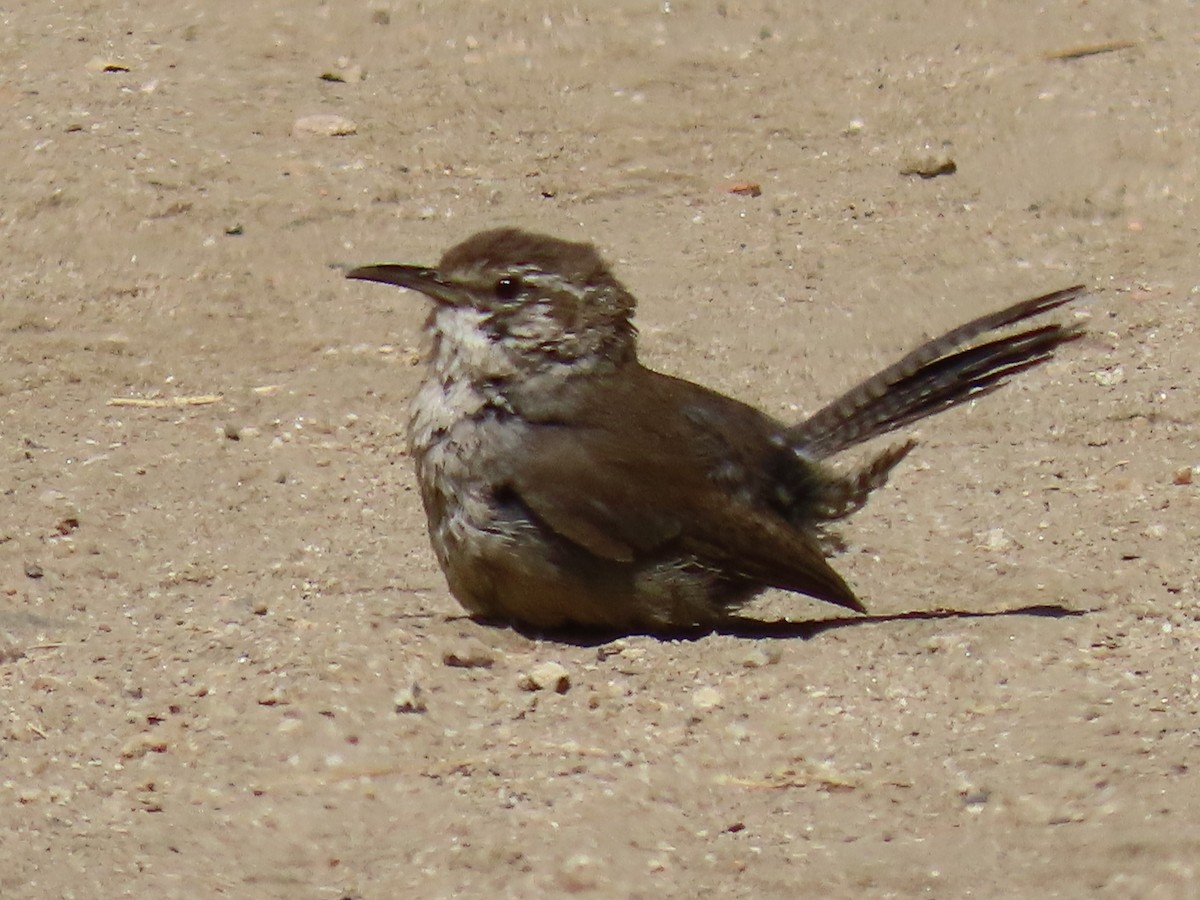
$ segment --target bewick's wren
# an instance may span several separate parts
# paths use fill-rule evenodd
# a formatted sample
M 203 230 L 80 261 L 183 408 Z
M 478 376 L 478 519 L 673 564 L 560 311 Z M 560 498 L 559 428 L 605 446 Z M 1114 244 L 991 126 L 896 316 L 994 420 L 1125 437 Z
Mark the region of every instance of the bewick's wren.
M 390 284 L 420 292 L 435 302 L 425 327 L 431 340 L 426 378 L 412 404 L 409 438 L 435 553 L 454 595 L 471 614 L 548 628 L 574 625 L 626 631 L 653 631 L 719 623 L 765 588 L 776 586 L 863 612 L 854 592 L 826 561 L 830 524 L 856 511 L 914 445 L 911 440 L 883 451 L 855 471 L 837 473 L 822 461 L 856 445 L 995 389 L 1013 375 L 1047 360 L 1058 346 L 1081 336 L 1080 328 L 1049 324 L 971 344 L 975 339 L 1060 306 L 1082 295 L 1083 286 L 1070 287 L 977 319 L 925 344 L 797 425 L 788 426 L 756 409 L 690 382 L 648 370 L 639 363 L 632 315 L 636 302 L 592 247 L 509 228 L 479 233 L 448 251 L 435 268 L 375 264 L 351 270 L 346 277 Z

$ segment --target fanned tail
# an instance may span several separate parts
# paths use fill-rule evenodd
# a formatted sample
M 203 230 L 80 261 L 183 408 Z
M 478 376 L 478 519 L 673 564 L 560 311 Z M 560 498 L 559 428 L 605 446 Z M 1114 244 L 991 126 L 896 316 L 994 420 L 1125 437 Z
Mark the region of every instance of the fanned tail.
M 1080 338 L 1085 332 L 1077 326 L 1050 324 L 968 347 L 977 337 L 1053 310 L 1082 296 L 1086 287 L 1076 285 L 982 316 L 929 341 L 849 391 L 786 432 L 790 445 L 809 459 L 821 460 L 851 447 L 997 389 L 1011 377 L 1048 360 L 1060 345 Z M 847 487 L 845 510 L 838 518 L 862 506 L 868 493 L 886 481 L 888 471 L 911 449 L 911 444 L 884 453 L 846 483 L 861 483 L 858 488 Z

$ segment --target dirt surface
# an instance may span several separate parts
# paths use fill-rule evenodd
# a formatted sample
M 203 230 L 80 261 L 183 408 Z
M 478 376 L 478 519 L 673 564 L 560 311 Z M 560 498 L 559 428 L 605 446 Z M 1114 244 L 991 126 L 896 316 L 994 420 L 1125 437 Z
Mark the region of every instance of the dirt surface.
M 1 128 L 0 261 L 0 893 L 5 897 L 688 897 L 1180 897 L 1200 895 L 1200 702 L 1196 557 L 1200 528 L 1196 321 L 1200 120 L 1195 7 L 1184 3 L 879 3 L 686 2 L 131 3 L 16 1 L 0 6 Z M 536 639 L 463 619 L 432 559 L 402 437 L 424 310 L 418 297 L 341 279 L 342 264 L 430 261 L 472 231 L 507 223 L 597 242 L 639 298 L 645 360 L 796 419 L 928 335 L 1005 303 L 1084 280 L 1089 337 L 994 396 L 921 425 L 921 445 L 847 531 L 851 549 L 837 563 L 874 612 L 864 619 L 771 593 L 752 612 L 802 624 L 757 636 L 718 634 L 677 642 L 636 636 L 597 646 Z M 320 114 L 349 119 L 354 134 L 309 134 Z

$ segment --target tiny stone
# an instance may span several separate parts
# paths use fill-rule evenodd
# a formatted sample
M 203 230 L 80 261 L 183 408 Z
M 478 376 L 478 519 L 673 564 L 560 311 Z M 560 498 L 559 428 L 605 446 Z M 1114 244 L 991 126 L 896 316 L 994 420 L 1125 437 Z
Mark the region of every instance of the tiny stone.
M 1001 552 L 1012 548 L 1014 541 L 1002 528 L 994 528 L 976 535 L 979 546 L 986 550 L 993 552 Z
M 746 668 L 758 668 L 778 663 L 782 656 L 782 650 L 777 646 L 772 646 L 767 649 L 760 647 L 753 648 L 742 658 L 742 666 Z
M 706 686 L 698 689 L 692 694 L 692 704 L 697 710 L 704 711 L 712 709 L 721 705 L 723 701 L 721 694 L 714 688 L 710 686 Z
M 0 664 L 11 662 L 24 657 L 26 652 L 18 642 L 15 636 L 7 632 L 4 632 L 0 634 Z
M 518 684 L 521 689 L 529 691 L 552 690 L 559 694 L 566 693 L 570 686 L 570 679 L 568 670 L 558 662 L 548 661 L 538 665 L 520 677 Z
M 357 124 L 347 118 L 332 114 L 314 114 L 296 119 L 293 126 L 293 133 L 326 136 L 344 136 L 357 134 Z
M 495 657 L 491 650 L 478 641 L 472 640 L 445 647 L 442 653 L 442 661 L 446 666 L 458 668 L 490 668 L 494 665 Z
M 101 73 L 124 73 L 130 71 L 130 67 L 121 61 L 105 57 L 96 56 L 87 62 L 86 67 L 89 71 Z
M 1185 485 L 1189 485 L 1193 483 L 1195 472 L 1195 467 L 1185 466 L 1175 471 L 1172 478 L 1173 484 L 1181 486 Z
M 762 195 L 762 189 L 760 183 L 749 181 L 738 181 L 726 187 L 727 193 L 755 198 Z
M 424 713 L 428 708 L 421 688 L 415 682 L 409 686 L 398 690 L 394 696 L 393 701 L 396 713 Z
M 321 73 L 320 78 L 325 81 L 340 83 L 361 83 L 365 78 L 365 71 L 361 65 L 351 63 L 345 58 L 341 58 L 334 68 Z
M 990 797 L 990 792 L 982 789 L 967 790 L 963 795 L 963 804 L 968 807 L 975 806 L 981 806 L 987 803 Z
M 257 702 L 260 706 L 269 707 L 290 705 L 290 701 L 283 687 L 279 685 L 268 686 L 258 693 Z
M 934 155 L 917 158 L 911 158 L 903 162 L 900 169 L 901 174 L 907 176 L 917 176 L 926 180 L 940 176 L 954 174 L 958 170 L 955 161 L 947 156 Z
M 38 563 L 27 562 L 24 567 L 24 571 L 27 577 L 31 579 L 41 579 L 44 575 L 44 570 Z
M 559 880 L 562 887 L 569 892 L 574 893 L 594 889 L 599 883 L 599 868 L 596 860 L 587 854 L 579 853 L 566 860 L 559 874 Z
M 626 650 L 628 645 L 626 641 L 622 639 L 618 639 L 607 644 L 602 645 L 597 648 L 597 660 L 602 661 L 622 653 Z
M 165 752 L 168 746 L 166 741 L 155 735 L 148 733 L 141 733 L 134 736 L 123 745 L 120 751 L 121 757 L 127 759 L 139 758 L 151 752 L 160 753 Z

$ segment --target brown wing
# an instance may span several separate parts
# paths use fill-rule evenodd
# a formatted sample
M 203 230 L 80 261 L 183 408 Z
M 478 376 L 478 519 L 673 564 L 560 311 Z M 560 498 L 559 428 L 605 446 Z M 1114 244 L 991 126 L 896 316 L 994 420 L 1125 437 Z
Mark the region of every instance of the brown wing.
M 609 377 L 602 392 L 594 382 L 585 396 L 570 398 L 571 426 L 562 425 L 554 405 L 541 400 L 520 410 L 531 426 L 503 481 L 538 519 L 564 538 L 602 558 L 626 564 L 662 552 L 694 556 L 701 564 L 767 585 L 798 592 L 857 610 L 863 609 L 846 583 L 828 564 L 813 534 L 794 527 L 762 500 L 768 461 L 784 451 L 778 440 L 780 425 L 752 408 L 692 384 L 640 368 Z

